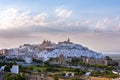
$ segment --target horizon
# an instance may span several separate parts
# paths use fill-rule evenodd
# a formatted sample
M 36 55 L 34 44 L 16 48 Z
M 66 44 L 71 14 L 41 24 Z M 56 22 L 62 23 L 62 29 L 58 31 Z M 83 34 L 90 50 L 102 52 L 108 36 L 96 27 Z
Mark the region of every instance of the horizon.
M 111 1 L 103 0 L 91 0 L 93 1 L 87 0 L 74 0 L 76 1 L 70 0 L 33 0 L 35 1 L 29 0 L 0 0 L 0 49 L 9 48 L 13 48 L 23 44 L 36 44 L 40 43 L 44 40 L 49 40 L 54 42 L 57 43 L 57 42 L 67 40 L 65 39 L 70 38 L 72 42 L 80 44 L 89 48 L 89 49 L 101 52 L 106 51 L 120 51 L 120 47 L 119 42 L 120 44 L 120 13 L 120 0 L 109 0 Z

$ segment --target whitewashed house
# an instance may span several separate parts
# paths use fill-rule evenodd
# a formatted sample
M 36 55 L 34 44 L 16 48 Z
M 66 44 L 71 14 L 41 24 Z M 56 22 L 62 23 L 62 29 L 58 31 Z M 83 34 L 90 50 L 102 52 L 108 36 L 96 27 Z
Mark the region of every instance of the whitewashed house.
M 12 73 L 18 74 L 19 72 L 19 66 L 17 65 L 13 65 L 11 69 L 10 68 L 11 72 Z

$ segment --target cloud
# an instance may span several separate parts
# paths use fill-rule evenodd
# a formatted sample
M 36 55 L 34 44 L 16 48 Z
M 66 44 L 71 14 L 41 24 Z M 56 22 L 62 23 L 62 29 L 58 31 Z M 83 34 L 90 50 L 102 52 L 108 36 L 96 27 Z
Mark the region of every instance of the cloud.
M 96 22 L 92 20 L 83 20 L 85 21 L 78 19 L 80 20 L 77 20 L 73 19 L 72 14 L 72 10 L 68 10 L 63 8 L 59 8 L 55 10 L 56 16 L 55 15 L 53 20 L 53 18 L 49 18 L 50 14 L 49 16 L 48 13 L 46 13 L 42 12 L 37 14 L 31 15 L 31 12 L 29 11 L 22 11 L 18 9 L 14 8 L 12 8 L 5 10 L 1 10 L 0 13 L 0 30 L 13 29 L 13 30 L 16 29 L 26 29 L 31 31 L 31 33 L 34 31 L 30 30 L 34 28 L 33 27 L 37 29 L 39 29 L 43 32 L 45 29 L 49 31 L 50 29 L 50 32 L 52 28 L 53 32 L 61 31 L 66 32 L 78 33 L 79 32 L 104 32 L 109 31 L 114 32 L 118 31 L 119 33 L 120 29 L 120 18 L 119 16 L 114 18 L 104 18 L 100 20 L 99 20 Z M 43 28 L 44 26 L 44 30 Z M 0 34 L 2 34 L 1 32 Z
M 14 28 L 19 27 L 26 26 L 30 26 L 34 25 L 37 26 L 35 25 L 39 26 L 37 25 L 41 26 L 45 26 L 46 24 L 45 23 L 45 19 L 47 16 L 47 14 L 46 13 L 42 13 L 32 16 L 30 15 L 30 11 L 21 11 L 17 9 L 13 8 L 8 9 L 3 11 L 1 11 L 0 16 L 0 29 Z
M 72 10 L 62 9 L 64 8 L 59 8 L 55 10 L 55 12 L 57 16 L 58 17 L 65 18 L 69 18 L 72 14 Z
M 20 27 L 16 28 L 12 28 L 8 29 L 0 30 L 0 38 L 6 39 L 10 39 L 14 38 L 12 39 L 19 38 L 27 38 L 34 37 L 33 34 L 55 34 L 62 33 L 65 31 L 57 29 L 48 27 L 38 26 L 31 26 L 27 27 L 23 26 L 23 28 Z
M 33 21 L 34 25 L 36 25 L 45 26 L 46 24 L 45 19 L 46 21 L 47 14 L 45 13 L 41 13 L 33 17 Z
M 45 34 L 45 33 L 49 34 L 53 34 L 70 33 L 77 33 L 75 34 L 90 32 L 119 32 L 120 30 L 120 17 L 110 18 L 106 18 L 99 20 L 96 22 L 95 22 L 91 20 L 75 20 L 73 21 L 71 17 L 70 17 L 72 13 L 72 10 L 68 10 L 61 8 L 56 9 L 56 15 L 58 16 L 54 18 L 56 19 L 51 19 L 47 13 L 42 12 L 37 14 L 31 15 L 31 12 L 29 11 L 23 11 L 13 8 L 11 8 L 6 10 L 0 11 L 0 38 L 8 39 L 13 38 L 22 38 L 33 37 L 33 34 L 37 34 L 35 33 L 41 34 Z M 68 18 L 69 17 L 71 18 Z
M 119 32 L 120 30 L 120 18 L 118 17 L 114 17 L 116 18 L 105 18 L 101 20 L 100 20 L 96 23 L 95 28 L 96 31 L 105 32 Z

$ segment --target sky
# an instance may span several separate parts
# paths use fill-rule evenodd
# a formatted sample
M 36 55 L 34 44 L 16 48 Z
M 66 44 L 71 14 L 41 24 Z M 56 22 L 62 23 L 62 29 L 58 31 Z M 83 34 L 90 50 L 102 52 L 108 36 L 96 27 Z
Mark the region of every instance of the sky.
M 44 40 L 50 40 L 53 42 L 55 42 L 67 40 L 67 38 L 70 38 L 72 42 L 80 44 L 89 48 L 93 50 L 101 52 L 102 51 L 120 51 L 120 0 L 0 0 L 0 49 L 7 48 L 13 48 L 26 43 L 34 44 L 38 44 L 42 42 Z

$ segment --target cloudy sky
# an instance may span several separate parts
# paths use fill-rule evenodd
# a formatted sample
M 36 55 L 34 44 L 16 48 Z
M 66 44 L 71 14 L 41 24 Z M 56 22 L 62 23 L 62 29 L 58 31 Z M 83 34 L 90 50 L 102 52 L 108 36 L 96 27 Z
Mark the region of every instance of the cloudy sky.
M 73 42 L 81 44 L 88 47 L 89 48 L 98 51 L 120 51 L 120 0 L 0 0 L 0 49 L 5 48 L 10 48 L 17 47 L 22 44 L 26 43 L 35 44 L 40 43 L 45 39 L 55 42 L 66 40 L 68 38 L 70 38 Z

